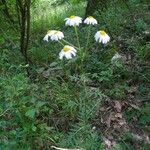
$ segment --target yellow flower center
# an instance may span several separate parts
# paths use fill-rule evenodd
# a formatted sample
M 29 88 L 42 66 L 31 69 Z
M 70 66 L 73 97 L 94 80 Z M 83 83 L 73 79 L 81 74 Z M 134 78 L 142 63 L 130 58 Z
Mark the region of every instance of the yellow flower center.
M 55 31 L 54 34 L 59 34 L 60 31 Z
M 71 49 L 67 46 L 65 46 L 63 49 L 64 52 L 67 52 Z
M 72 15 L 71 17 L 70 15 L 70 19 L 73 19 L 77 16 Z
M 46 33 L 49 33 L 53 30 L 50 30 Z
M 106 32 L 104 31 L 99 31 L 100 33 L 100 35 L 105 36 L 106 36 Z
M 95 19 L 91 16 L 87 17 L 90 19 Z
M 55 32 L 58 32 L 55 30 L 49 30 L 47 33 L 47 34 Z

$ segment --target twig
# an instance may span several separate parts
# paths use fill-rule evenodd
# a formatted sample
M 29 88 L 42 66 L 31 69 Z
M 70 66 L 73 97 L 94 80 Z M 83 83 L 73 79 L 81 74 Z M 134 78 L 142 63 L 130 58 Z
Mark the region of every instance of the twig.
M 150 144 L 150 141 L 148 135 L 146 136 L 141 136 L 137 134 L 131 133 L 134 140 L 139 141 L 144 141 L 148 144 Z
M 55 146 L 51 146 L 51 148 L 53 148 L 57 150 L 85 150 L 83 149 L 73 149 L 61 148 Z
M 7 109 L 3 111 L 0 115 L 1 118 L 9 109 L 8 107 Z

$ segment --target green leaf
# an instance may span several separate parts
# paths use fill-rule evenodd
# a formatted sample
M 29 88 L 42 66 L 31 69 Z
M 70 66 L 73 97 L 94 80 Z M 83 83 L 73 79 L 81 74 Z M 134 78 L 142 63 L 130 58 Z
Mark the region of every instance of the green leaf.
M 150 123 L 150 119 L 149 115 L 145 115 L 141 116 L 141 117 L 139 121 L 141 121 L 139 122 L 143 124 Z
M 38 101 L 36 105 L 37 108 L 39 108 L 46 104 L 46 102 Z
M 34 118 L 36 113 L 36 109 L 34 108 L 29 110 L 25 113 L 25 117 L 26 116 L 32 119 Z
M 2 37 L 0 37 L 0 44 L 4 44 L 5 43 L 5 39 Z
M 33 125 L 32 127 L 32 131 L 36 131 L 37 129 L 37 127 Z

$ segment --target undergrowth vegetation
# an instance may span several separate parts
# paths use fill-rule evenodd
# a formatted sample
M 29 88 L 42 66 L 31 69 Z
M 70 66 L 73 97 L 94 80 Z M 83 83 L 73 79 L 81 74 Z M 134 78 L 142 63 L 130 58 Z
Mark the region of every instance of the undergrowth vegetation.
M 4 17 L 0 17 L 1 25 L 1 31 L 0 44 L 1 46 L 0 57 L 0 150 L 24 150 L 45 149 L 43 150 L 54 149 L 50 146 L 72 149 L 99 150 L 107 149 L 116 150 L 150 150 L 149 132 L 150 118 L 150 106 L 149 102 L 150 94 L 149 90 L 150 74 L 149 62 L 150 58 L 150 28 L 149 24 L 150 6 L 148 1 L 134 0 L 129 0 L 128 3 L 113 1 L 109 3 L 106 10 L 101 11 L 96 11 L 93 15 L 97 20 L 99 24 L 91 27 L 91 36 L 87 50 L 88 56 L 82 61 L 75 57 L 69 60 L 59 60 L 59 53 L 63 46 L 54 41 L 46 42 L 42 40 L 48 30 L 60 30 L 65 33 L 65 39 L 77 47 L 75 31 L 70 27 L 65 26 L 65 18 L 75 15 L 84 18 L 86 3 L 85 1 L 77 2 L 74 0 L 70 1 L 52 0 L 40 0 L 32 4 L 31 11 L 31 31 L 28 55 L 32 64 L 26 64 L 24 59 L 19 50 L 19 35 L 15 26 L 6 21 Z M 105 30 L 110 36 L 110 42 L 106 45 L 94 42 L 94 35 L 98 29 Z M 81 47 L 86 46 L 86 40 L 89 27 L 82 23 L 78 28 Z M 115 54 L 119 55 L 119 59 L 113 59 Z M 27 77 L 27 70 L 30 70 L 31 74 Z

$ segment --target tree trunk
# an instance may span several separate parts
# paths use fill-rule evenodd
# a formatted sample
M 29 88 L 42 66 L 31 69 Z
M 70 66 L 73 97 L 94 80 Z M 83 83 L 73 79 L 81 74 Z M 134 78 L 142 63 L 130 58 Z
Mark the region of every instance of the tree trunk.
M 92 14 L 96 11 L 100 11 L 103 10 L 107 8 L 107 4 L 109 0 L 88 0 L 86 10 L 85 17 L 92 15 L 94 15 Z
M 85 15 L 85 17 L 87 17 L 91 15 L 93 15 L 93 13 L 97 11 L 100 12 L 106 9 L 107 9 L 108 4 L 113 1 L 113 3 L 117 3 L 113 0 L 109 1 L 111 0 L 87 0 L 87 5 Z M 127 6 L 127 7 L 130 11 L 130 7 L 128 3 L 129 1 L 129 0 L 119 0 L 116 2 L 123 3 Z
M 30 8 L 31 0 L 16 0 L 17 9 L 18 15 L 19 24 L 20 28 L 20 36 L 21 36 L 20 40 L 20 44 L 21 52 L 24 56 L 26 59 L 26 60 L 28 59 L 27 54 L 28 45 L 29 41 L 30 25 Z
M 23 55 L 25 58 L 27 65 L 29 62 L 27 51 L 29 42 L 30 26 L 30 10 L 31 0 L 16 0 L 17 11 L 18 13 L 18 17 L 20 29 L 20 50 Z M 29 72 L 28 73 L 29 75 Z

